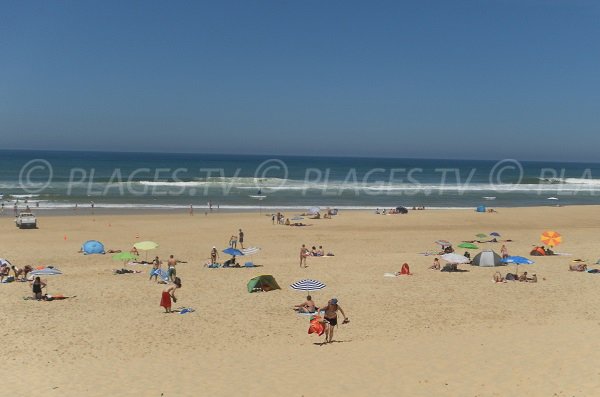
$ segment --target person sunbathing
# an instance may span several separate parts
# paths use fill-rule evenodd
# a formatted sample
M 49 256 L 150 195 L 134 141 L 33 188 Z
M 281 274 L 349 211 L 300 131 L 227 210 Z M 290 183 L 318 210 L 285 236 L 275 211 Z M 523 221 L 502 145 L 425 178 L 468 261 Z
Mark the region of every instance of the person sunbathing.
M 404 263 L 401 268 L 401 271 L 395 273 L 396 276 L 405 275 L 411 275 L 409 267 L 410 266 L 406 263 Z
M 315 256 L 324 256 L 325 254 L 322 246 L 319 246 L 319 249 L 317 251 L 317 255 Z
M 533 283 L 537 283 L 538 280 L 536 274 L 533 274 L 531 278 L 530 277 L 529 282 Z
M 496 272 L 493 277 L 493 281 L 497 283 L 502 283 L 506 282 L 504 278 L 499 271 L 496 271 Z
M 294 305 L 294 310 L 298 311 L 300 313 L 316 313 L 317 309 L 314 302 L 313 303 L 312 298 L 309 294 L 306 298 L 306 301 L 298 305 Z
M 529 280 L 529 278 L 527 276 L 527 272 L 525 272 L 519 276 L 518 281 L 521 282 L 528 282 Z
M 569 271 L 576 271 L 580 272 L 587 271 L 587 265 L 585 264 L 576 264 L 574 265 L 570 265 L 569 267 Z

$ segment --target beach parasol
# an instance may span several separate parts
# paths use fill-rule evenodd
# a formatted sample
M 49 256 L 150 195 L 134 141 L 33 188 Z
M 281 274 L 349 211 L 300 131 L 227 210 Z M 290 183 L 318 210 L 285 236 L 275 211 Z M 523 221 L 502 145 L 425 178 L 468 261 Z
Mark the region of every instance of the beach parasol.
M 233 248 L 227 248 L 222 251 L 222 252 L 229 255 L 236 256 L 244 256 L 244 253 L 241 251 L 237 249 Z
M 152 241 L 143 241 L 134 244 L 134 248 L 138 250 L 147 251 L 152 250 L 158 248 L 158 244 Z M 146 262 L 148 257 L 148 253 L 146 251 Z
M 562 236 L 558 233 L 554 231 L 546 231 L 541 235 L 540 239 L 542 243 L 551 247 L 554 247 L 558 245 L 562 242 Z
M 253 255 L 259 253 L 260 249 L 259 247 L 247 247 L 249 248 L 242 249 L 242 251 L 243 255 L 247 256 L 250 255 L 251 257 L 251 261 L 254 262 L 253 257 Z
M 476 237 L 480 238 L 484 238 L 488 237 L 488 235 L 483 233 L 478 233 L 480 234 L 476 234 Z
M 502 263 L 511 264 L 511 263 L 516 265 L 516 274 L 518 274 L 518 265 L 527 264 L 527 265 L 532 264 L 535 262 L 527 258 L 519 256 L 509 256 L 507 257 L 502 259 L 501 261 Z
M 34 270 L 29 273 L 29 275 L 34 276 L 47 276 L 58 275 L 62 275 L 61 271 L 55 268 L 51 267 L 47 267 L 40 269 Z
M 474 245 L 476 244 L 468 243 L 462 243 L 458 245 L 459 248 L 472 249 L 478 249 L 478 246 Z
M 467 257 L 453 253 L 448 253 L 450 254 L 445 254 L 441 256 L 441 258 L 449 263 L 458 264 L 468 263 L 470 261 Z
M 152 250 L 158 248 L 159 245 L 156 243 L 152 241 L 143 241 L 141 242 L 135 243 L 134 246 L 136 249 L 145 251 L 150 250 Z
M 138 256 L 130 252 L 123 252 L 113 255 L 112 258 L 114 260 L 121 261 L 125 262 L 134 260 L 138 260 Z
M 304 279 L 296 282 L 290 285 L 290 289 L 291 288 L 295 290 L 306 291 L 313 291 L 320 290 L 326 287 L 327 286 L 323 283 L 317 280 L 311 279 Z
M 436 240 L 435 243 L 441 246 L 450 246 L 452 245 L 449 241 L 445 240 Z
M 492 232 L 488 235 L 496 237 L 500 237 L 501 235 L 497 232 Z

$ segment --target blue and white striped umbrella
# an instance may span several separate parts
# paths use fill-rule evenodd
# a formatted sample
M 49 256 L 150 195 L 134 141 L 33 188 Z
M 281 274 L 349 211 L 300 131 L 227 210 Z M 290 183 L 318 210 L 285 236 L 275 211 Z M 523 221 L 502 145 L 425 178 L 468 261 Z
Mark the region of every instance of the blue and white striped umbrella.
M 260 250 L 260 248 L 258 247 L 249 247 L 241 250 L 244 255 L 252 255 L 257 254 Z
M 311 291 L 320 290 L 326 287 L 326 285 L 321 282 L 317 280 L 309 279 L 305 279 L 296 282 L 290 285 L 290 288 L 297 290 L 306 291 Z

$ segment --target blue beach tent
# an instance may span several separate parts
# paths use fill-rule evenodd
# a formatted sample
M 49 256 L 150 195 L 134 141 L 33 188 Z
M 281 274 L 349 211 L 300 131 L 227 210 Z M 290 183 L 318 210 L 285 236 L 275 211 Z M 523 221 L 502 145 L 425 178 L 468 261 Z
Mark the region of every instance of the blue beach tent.
M 82 246 L 82 250 L 84 254 L 84 255 L 97 254 L 105 254 L 104 245 L 98 241 L 94 240 L 90 240 L 85 242 Z
M 486 207 L 483 205 L 481 205 L 476 208 L 476 212 L 485 213 L 486 211 Z

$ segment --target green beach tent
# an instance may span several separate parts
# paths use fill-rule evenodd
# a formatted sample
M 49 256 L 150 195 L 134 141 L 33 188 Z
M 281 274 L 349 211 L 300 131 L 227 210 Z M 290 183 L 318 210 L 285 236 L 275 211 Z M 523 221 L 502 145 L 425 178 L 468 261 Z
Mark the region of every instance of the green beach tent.
M 260 291 L 268 291 L 277 289 L 281 289 L 272 275 L 261 275 L 253 278 L 248 282 L 247 287 L 249 293 Z

